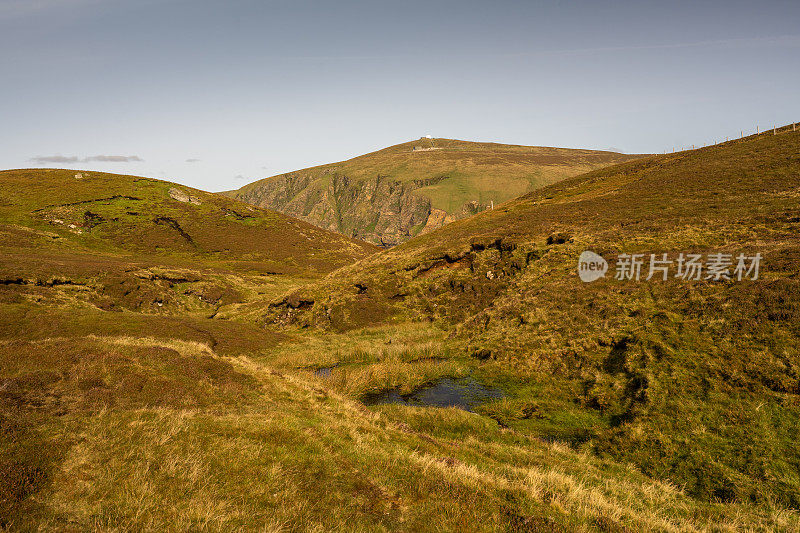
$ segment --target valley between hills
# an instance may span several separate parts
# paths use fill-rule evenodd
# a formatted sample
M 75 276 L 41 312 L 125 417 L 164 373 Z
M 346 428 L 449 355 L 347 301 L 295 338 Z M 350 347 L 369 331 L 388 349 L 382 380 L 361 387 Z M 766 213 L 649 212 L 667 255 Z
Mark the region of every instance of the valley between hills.
M 800 525 L 800 134 L 793 126 L 690 151 L 648 156 L 431 139 L 407 143 L 343 162 L 271 178 L 223 195 L 160 180 L 82 170 L 27 169 L 0 171 L 0 528 L 16 531 L 203 530 L 318 531 L 798 531 Z M 757 279 L 616 279 L 613 271 L 589 284 L 578 278 L 578 258 L 587 249 L 607 258 L 633 254 L 761 254 L 761 272 Z

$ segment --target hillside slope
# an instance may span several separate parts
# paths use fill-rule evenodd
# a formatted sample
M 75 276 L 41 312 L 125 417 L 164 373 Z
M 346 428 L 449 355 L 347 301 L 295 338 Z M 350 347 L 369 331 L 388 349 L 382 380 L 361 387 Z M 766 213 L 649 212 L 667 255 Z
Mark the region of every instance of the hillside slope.
M 0 245 L 21 248 L 33 247 L 40 253 L 46 250 L 102 253 L 169 258 L 190 263 L 198 258 L 266 272 L 321 274 L 373 252 L 372 246 L 331 233 L 279 213 L 259 209 L 231 199 L 163 181 L 139 177 L 69 170 L 29 169 L 0 171 L 0 222 L 2 230 Z
M 319 166 L 256 181 L 228 194 L 251 204 L 277 210 L 302 219 L 321 227 L 383 246 L 398 244 L 413 236 L 431 231 L 447 223 L 485 210 L 535 189 L 562 179 L 605 166 L 642 157 L 602 151 L 480 143 L 446 139 L 424 139 L 400 144 L 342 162 Z
M 191 321 L 225 317 L 229 309 L 241 315 L 250 303 L 256 308 L 274 296 L 376 251 L 375 247 L 321 229 L 279 213 L 264 210 L 231 199 L 163 181 L 139 177 L 68 170 L 32 169 L 0 171 L 0 301 L 4 301 L 3 326 L 16 332 L 16 309 L 34 309 L 45 318 L 35 329 L 45 329 L 57 337 L 71 314 L 76 322 L 94 323 L 99 331 L 106 327 L 123 333 L 128 325 L 135 331 L 151 328 L 168 337 L 170 329 L 157 321 L 119 312 L 142 314 L 152 317 L 173 316 L 193 323 L 188 329 L 200 327 Z M 220 329 L 212 322 L 205 329 Z
M 772 321 L 742 340 L 759 346 L 749 367 L 734 357 L 720 365 L 720 355 L 739 354 L 716 331 L 731 328 L 724 312 L 681 311 L 680 304 L 698 306 L 715 288 L 693 288 L 695 298 L 626 286 L 575 287 L 573 268 L 578 236 L 553 235 L 588 217 L 597 219 L 601 242 L 603 194 L 614 204 L 613 196 L 641 179 L 645 197 L 655 195 L 646 175 L 660 164 L 650 161 L 593 174 L 570 185 L 453 225 L 319 278 L 329 268 L 371 253 L 371 247 L 256 208 L 156 180 L 60 171 L 7 172 L 0 215 L 0 527 L 5 530 L 127 531 L 171 528 L 177 530 L 360 531 L 797 531 L 800 523 L 795 501 L 794 357 L 793 299 L 780 300 L 795 283 L 770 254 L 769 296 L 748 306 Z M 795 223 L 797 139 L 783 146 L 762 139 L 723 159 L 722 174 L 737 171 L 734 192 L 754 189 L 741 212 L 760 211 L 755 239 L 769 252 Z M 359 399 L 386 389 L 409 391 L 438 378 L 469 378 L 503 389 L 502 394 L 470 411 L 399 404 L 367 406 Z M 683 239 L 700 239 L 709 208 L 698 204 L 693 222 L 702 232 L 681 234 Z M 664 396 L 691 400 L 706 393 L 705 403 L 664 405 Z M 537 219 L 536 203 L 551 202 L 550 221 Z M 666 161 L 658 179 L 669 179 L 681 158 Z M 626 248 L 649 245 L 622 232 Z M 763 188 L 751 184 L 754 168 L 765 178 Z M 260 328 L 267 307 L 272 325 Z M 776 333 L 771 345 L 756 336 Z M 687 389 L 676 394 L 671 377 Z M 653 306 L 670 308 L 665 318 Z M 757 158 L 750 167 L 738 158 Z
M 740 502 L 755 506 L 800 508 L 800 451 L 796 437 L 800 423 L 800 132 L 789 128 L 701 149 L 649 158 L 591 172 L 533 192 L 500 208 L 450 225 L 340 270 L 337 274 L 274 303 L 266 317 L 268 323 L 311 325 L 334 331 L 416 321 L 431 322 L 447 337 L 437 351 L 483 380 L 512 392 L 506 400 L 486 406 L 481 412 L 513 430 L 543 439 L 563 441 L 597 456 L 632 464 L 653 479 L 669 480 L 700 501 Z M 680 254 L 699 254 L 707 262 L 717 253 L 731 254 L 730 279 L 676 279 L 677 259 Z M 578 277 L 578 257 L 589 249 L 610 262 L 606 277 L 586 284 Z M 624 254 L 644 254 L 642 279 L 614 279 Z M 736 255 L 762 256 L 759 279 L 735 279 Z M 665 252 L 673 262 L 669 277 L 646 280 L 650 253 L 661 259 Z M 414 365 L 403 370 L 405 378 L 424 382 L 437 369 Z M 391 386 L 391 378 L 369 378 L 361 391 Z

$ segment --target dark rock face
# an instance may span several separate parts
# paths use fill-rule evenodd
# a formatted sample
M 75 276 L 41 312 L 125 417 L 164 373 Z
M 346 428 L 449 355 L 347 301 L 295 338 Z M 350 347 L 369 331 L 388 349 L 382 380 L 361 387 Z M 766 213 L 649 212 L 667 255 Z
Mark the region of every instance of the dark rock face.
M 256 187 L 238 193 L 237 198 L 257 206 L 276 210 L 301 219 L 323 228 L 356 238 L 381 246 L 391 246 L 399 244 L 420 233 L 431 231 L 458 218 L 432 207 L 429 199 L 412 192 L 429 184 L 426 180 L 403 182 L 380 176 L 366 180 L 353 181 L 346 175 L 330 172 L 325 180 L 316 180 L 311 176 L 298 173 L 285 174 L 263 182 Z M 471 205 L 471 209 L 463 209 L 465 215 L 470 214 L 477 209 Z

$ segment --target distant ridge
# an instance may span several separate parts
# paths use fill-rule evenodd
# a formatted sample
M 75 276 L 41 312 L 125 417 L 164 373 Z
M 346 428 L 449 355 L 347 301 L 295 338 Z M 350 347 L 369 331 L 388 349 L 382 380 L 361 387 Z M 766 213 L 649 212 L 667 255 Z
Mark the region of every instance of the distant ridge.
M 281 211 L 326 229 L 383 246 L 397 245 L 416 235 L 427 233 L 448 223 L 489 209 L 530 191 L 577 174 L 642 157 L 604 151 L 498 144 L 423 137 L 419 140 L 403 143 L 337 163 L 323 165 L 259 180 L 226 194 L 251 204 Z

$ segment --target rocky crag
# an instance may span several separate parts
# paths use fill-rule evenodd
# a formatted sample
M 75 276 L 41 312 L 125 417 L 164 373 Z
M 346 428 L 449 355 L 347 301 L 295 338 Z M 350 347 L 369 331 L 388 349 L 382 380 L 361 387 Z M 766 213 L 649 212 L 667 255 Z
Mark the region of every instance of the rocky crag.
M 254 205 L 265 206 L 304 220 L 323 228 L 382 246 L 393 246 L 419 234 L 431 231 L 453 221 L 490 208 L 491 204 L 481 204 L 475 201 L 466 202 L 458 212 L 452 214 L 432 206 L 431 199 L 413 192 L 441 179 L 416 180 L 404 182 L 379 175 L 371 179 L 357 181 L 339 173 L 331 173 L 326 183 L 321 184 L 310 175 L 299 173 L 288 173 L 265 182 L 262 186 L 242 193 L 236 197 Z
M 457 220 L 497 206 L 501 203 L 541 187 L 586 171 L 629 160 L 639 156 L 600 151 L 478 143 L 445 139 L 424 139 L 394 146 L 339 163 L 315 167 L 260 180 L 226 194 L 254 205 L 279 211 L 329 230 L 385 247 L 393 246 Z

